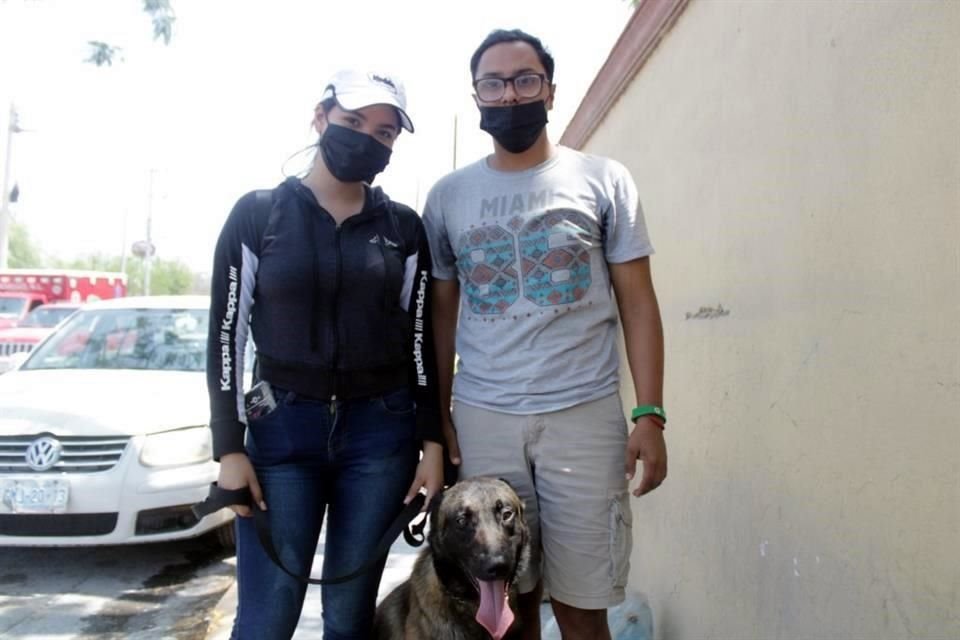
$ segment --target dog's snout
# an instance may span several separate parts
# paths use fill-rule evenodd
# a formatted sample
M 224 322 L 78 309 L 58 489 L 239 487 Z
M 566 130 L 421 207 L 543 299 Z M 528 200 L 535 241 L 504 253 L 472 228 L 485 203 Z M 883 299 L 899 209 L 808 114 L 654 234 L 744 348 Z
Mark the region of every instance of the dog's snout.
M 488 580 L 503 579 L 509 575 L 510 569 L 510 564 L 505 556 L 501 555 L 491 557 L 484 567 L 482 579 Z

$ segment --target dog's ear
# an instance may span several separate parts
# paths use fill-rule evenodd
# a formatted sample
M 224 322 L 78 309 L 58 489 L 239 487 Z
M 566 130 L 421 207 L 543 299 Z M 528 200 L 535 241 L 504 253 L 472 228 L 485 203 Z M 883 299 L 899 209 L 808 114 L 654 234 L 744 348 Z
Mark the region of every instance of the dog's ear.
M 531 554 L 531 548 L 530 533 L 525 520 L 522 515 L 524 506 L 522 499 L 519 503 L 518 524 L 517 530 L 520 538 L 517 548 L 516 562 L 509 579 L 509 583 L 513 584 L 519 574 L 525 572 L 529 565 Z
M 506 484 L 512 490 L 516 493 L 516 491 L 512 484 L 506 479 L 502 477 L 498 477 L 497 479 L 502 482 Z
M 427 506 L 426 515 L 426 519 L 429 523 L 428 539 L 430 546 L 435 552 L 445 545 L 445 533 L 449 530 L 446 521 L 449 517 L 449 509 L 445 509 L 443 505 L 446 489 L 442 489 L 433 496 Z

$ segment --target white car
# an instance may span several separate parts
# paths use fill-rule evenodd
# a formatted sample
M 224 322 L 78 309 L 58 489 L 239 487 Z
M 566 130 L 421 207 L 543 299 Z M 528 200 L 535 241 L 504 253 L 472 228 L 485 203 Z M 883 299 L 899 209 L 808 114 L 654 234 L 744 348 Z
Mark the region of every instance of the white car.
M 232 512 L 224 509 L 197 522 L 189 507 L 206 496 L 209 484 L 217 478 L 218 465 L 213 462 L 205 368 L 209 299 L 205 296 L 160 296 L 112 299 L 85 305 L 31 352 L 21 366 L 0 377 L 0 546 L 54 546 L 140 543 L 189 538 L 210 532 L 209 539 L 229 548 L 233 546 Z

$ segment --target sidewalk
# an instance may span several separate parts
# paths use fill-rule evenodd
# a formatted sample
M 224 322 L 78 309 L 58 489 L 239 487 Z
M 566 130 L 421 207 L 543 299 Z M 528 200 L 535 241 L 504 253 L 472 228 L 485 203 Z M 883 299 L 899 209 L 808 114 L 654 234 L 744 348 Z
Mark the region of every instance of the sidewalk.
M 407 545 L 401 536 L 391 549 L 378 594 L 378 601 L 409 577 L 417 554 L 424 547 L 414 548 Z M 319 586 L 308 586 L 305 600 L 299 624 L 292 640 L 316 640 L 322 637 L 321 592 Z M 236 611 L 237 597 L 236 580 L 219 601 L 211 616 L 211 624 L 205 640 L 228 640 Z M 321 535 L 314 561 L 314 571 L 318 576 L 324 555 L 324 534 Z

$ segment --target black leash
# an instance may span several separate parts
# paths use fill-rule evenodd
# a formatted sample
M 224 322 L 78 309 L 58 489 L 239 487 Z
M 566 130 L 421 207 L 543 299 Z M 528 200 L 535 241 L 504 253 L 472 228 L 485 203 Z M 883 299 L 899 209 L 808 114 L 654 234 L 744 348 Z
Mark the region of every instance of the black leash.
M 318 579 L 296 574 L 284 566 L 276 550 L 270 530 L 268 514 L 254 504 L 249 487 L 233 490 L 222 489 L 215 482 L 211 484 L 208 496 L 204 501 L 190 507 L 198 520 L 220 509 L 234 505 L 243 505 L 251 507 L 258 538 L 262 547 L 270 559 L 284 572 L 302 583 L 317 585 L 332 585 L 347 582 L 368 571 L 386 557 L 393 543 L 401 533 L 410 546 L 417 547 L 422 545 L 425 539 L 423 532 L 428 518 L 423 519 L 420 523 L 408 526 L 420 512 L 425 500 L 425 495 L 419 493 L 404 508 L 380 539 L 378 545 L 368 561 L 351 573 L 331 578 Z

